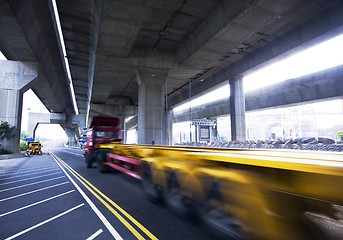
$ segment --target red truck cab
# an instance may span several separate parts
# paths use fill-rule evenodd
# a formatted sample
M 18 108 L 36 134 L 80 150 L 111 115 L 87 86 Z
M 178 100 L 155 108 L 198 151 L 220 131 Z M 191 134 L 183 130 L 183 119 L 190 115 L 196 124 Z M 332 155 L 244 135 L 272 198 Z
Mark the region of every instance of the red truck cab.
M 106 149 L 98 149 L 99 144 L 115 142 L 122 143 L 122 131 L 118 127 L 120 123 L 120 119 L 116 117 L 98 116 L 94 116 L 91 123 L 90 127 L 87 131 L 86 137 L 86 141 L 84 145 L 84 155 L 86 162 L 88 168 L 92 168 L 92 163 L 103 157 L 99 155 L 105 154 Z

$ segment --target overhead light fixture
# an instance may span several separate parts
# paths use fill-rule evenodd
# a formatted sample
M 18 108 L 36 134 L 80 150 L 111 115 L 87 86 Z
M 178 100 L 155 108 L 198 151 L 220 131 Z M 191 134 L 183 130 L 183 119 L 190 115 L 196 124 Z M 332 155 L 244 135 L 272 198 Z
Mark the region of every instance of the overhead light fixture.
M 72 78 L 71 74 L 70 69 L 69 63 L 67 57 L 66 49 L 65 45 L 62 31 L 61 26 L 60 20 L 57 7 L 56 0 L 51 0 L 54 12 L 54 16 L 56 24 L 60 42 L 62 50 L 65 68 L 67 73 L 68 81 L 72 99 L 74 110 L 77 116 L 79 113 L 75 95 Z

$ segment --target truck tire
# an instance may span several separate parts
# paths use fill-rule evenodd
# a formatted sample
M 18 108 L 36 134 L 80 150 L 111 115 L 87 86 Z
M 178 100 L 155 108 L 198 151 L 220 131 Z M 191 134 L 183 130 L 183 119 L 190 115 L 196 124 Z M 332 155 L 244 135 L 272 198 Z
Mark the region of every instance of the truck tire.
M 97 152 L 96 157 L 96 159 L 98 167 L 99 172 L 104 173 L 108 171 L 109 169 L 108 165 L 103 164 L 107 162 L 106 160 L 106 156 L 107 152 L 103 151 L 99 151 L 101 152 Z
M 85 154 L 85 160 L 87 168 L 92 168 L 92 164 L 93 160 L 91 155 L 87 154 Z
M 224 211 L 221 209 L 214 207 L 210 204 L 212 200 L 222 202 L 223 200 L 222 193 L 220 187 L 217 183 L 213 183 L 210 188 L 210 192 L 206 202 L 201 208 L 200 212 L 200 216 L 201 220 L 204 224 L 205 228 L 211 233 L 211 235 L 217 239 L 227 239 L 238 240 L 249 239 L 246 233 L 245 227 L 241 221 L 233 215 Z
M 231 239 L 235 240 L 256 239 L 255 229 L 252 229 L 248 226 L 247 217 L 249 222 L 257 222 L 253 218 L 263 218 L 260 222 L 264 222 L 264 214 L 261 207 L 256 199 L 258 196 L 253 186 L 236 182 L 230 182 L 221 180 L 217 181 L 214 180 L 209 186 L 209 191 L 206 200 L 200 210 L 201 221 L 204 223 L 205 228 L 213 235 L 215 239 Z M 242 209 L 237 212 L 245 211 L 245 219 L 241 218 L 242 216 L 238 216 L 233 212 L 228 212 L 218 207 L 220 206 L 224 207 L 227 201 L 236 209 Z M 228 199 L 225 199 L 224 195 L 227 195 L 230 188 L 229 196 L 232 196 Z M 225 183 L 230 183 L 231 188 L 225 187 Z M 212 204 L 216 202 L 216 206 Z
M 162 202 L 163 200 L 163 192 L 161 187 L 156 184 L 152 181 L 152 175 L 151 168 L 149 164 L 144 164 L 143 167 L 143 190 L 145 194 L 145 195 L 150 201 L 155 202 Z
M 193 215 L 191 209 L 192 211 L 193 205 L 192 207 L 193 200 L 181 194 L 181 187 L 176 173 L 175 172 L 171 172 L 168 178 L 168 184 L 167 188 L 165 192 L 165 201 L 169 209 L 175 214 L 180 217 L 190 217 Z

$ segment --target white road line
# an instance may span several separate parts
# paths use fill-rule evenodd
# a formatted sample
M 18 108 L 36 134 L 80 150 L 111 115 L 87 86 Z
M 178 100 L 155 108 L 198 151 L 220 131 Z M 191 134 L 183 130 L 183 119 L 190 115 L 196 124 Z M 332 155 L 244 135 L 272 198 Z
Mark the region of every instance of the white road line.
M 83 156 L 83 154 L 79 154 L 67 151 L 64 151 L 64 152 L 75 155 L 79 156 Z
M 104 231 L 101 229 L 99 229 L 99 230 L 86 239 L 87 240 L 93 240 L 94 239 Z
M 40 223 L 33 226 L 18 233 L 12 236 L 5 239 L 6 240 L 10 240 L 15 238 L 19 236 L 36 228 L 45 224 L 58 218 L 75 210 L 85 205 L 84 204 L 84 203 L 81 204 L 64 212 L 55 216 Z
M 9 169 L 6 171 L 11 170 L 9 171 L 13 170 L 11 171 L 26 170 L 34 170 L 43 168 L 56 167 L 56 165 L 54 164 L 50 164 L 48 165 L 43 166 L 45 167 L 39 166 L 33 166 L 27 167 L 23 166 Z
M 20 188 L 33 185 L 41 183 L 50 181 L 66 177 L 64 176 L 60 176 L 62 177 L 58 177 L 54 178 L 41 181 L 29 184 L 27 184 L 15 187 L 5 189 L 1 190 L 0 191 L 1 192 L 7 191 Z
M 42 203 L 49 201 L 54 199 L 65 195 L 71 193 L 75 191 L 76 190 L 70 190 L 70 191 L 54 196 L 32 204 L 27 205 L 27 206 L 16 209 L 2 214 L 0 214 L 0 218 L 1 217 L 20 211 L 26 209 L 30 207 L 35 206 Z
M 44 177 L 58 174 L 62 174 L 62 172 L 56 172 L 58 173 L 54 173 L 43 175 L 38 176 L 24 179 L 18 180 L 13 181 L 0 184 L 0 186 L 2 185 L 11 184 L 13 183 L 25 181 L 34 179 Z
M 5 175 L 10 175 L 14 173 L 19 173 L 17 174 L 24 173 L 33 172 L 45 169 L 45 170 L 48 169 L 56 168 L 57 170 L 57 167 L 55 166 L 51 167 L 44 167 L 32 169 L 22 169 L 20 172 L 19 169 L 15 171 L 9 172 L 6 171 Z
M 6 198 L 2 199 L 0 199 L 0 203 L 1 202 L 13 199 L 19 197 L 23 196 L 37 192 L 52 188 L 63 185 L 69 183 L 69 181 L 66 182 L 58 184 L 43 188 L 28 192 L 21 194 Z
M 2 180 L 6 180 L 10 179 L 17 178 L 25 176 L 28 176 L 41 173 L 44 172 L 44 173 L 53 171 L 60 170 L 57 165 L 56 168 L 51 170 L 44 170 L 32 173 L 24 174 L 17 176 L 8 177 L 0 178 L 0 182 Z
M 56 159 L 53 155 L 51 155 L 55 161 L 62 170 L 73 184 L 77 189 L 90 206 L 99 218 L 109 231 L 114 238 L 119 240 L 123 240 L 123 239 L 119 234 L 113 227 L 106 218 L 99 210 L 95 205 L 88 197 L 78 185 L 70 176 Z

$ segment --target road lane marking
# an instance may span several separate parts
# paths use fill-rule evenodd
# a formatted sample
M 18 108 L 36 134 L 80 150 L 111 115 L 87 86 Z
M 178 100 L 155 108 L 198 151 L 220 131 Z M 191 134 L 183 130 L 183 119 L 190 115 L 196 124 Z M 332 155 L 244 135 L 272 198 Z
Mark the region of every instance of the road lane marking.
M 75 155 L 80 156 L 84 157 L 83 156 L 83 154 L 79 154 L 71 152 L 65 151 L 64 152 Z
M 93 195 L 109 209 L 132 233 L 137 239 L 141 240 L 145 240 L 137 231 L 137 230 L 128 223 L 122 216 L 105 201 L 97 194 L 84 182 L 67 167 L 70 167 L 63 164 L 67 164 L 64 161 L 59 158 L 54 154 L 54 156 L 56 156 L 61 163 L 62 164 L 78 179 L 80 183 L 84 185 Z
M 114 209 L 106 202 L 98 195 L 100 195 L 105 199 L 124 215 L 134 224 L 148 236 L 152 239 L 155 240 L 159 240 L 142 225 L 130 215 L 123 209 L 104 194 L 84 178 L 73 169 L 66 163 L 61 159 L 53 153 L 52 153 L 82 184 L 96 197 L 122 222 L 138 239 L 144 239 L 119 213 Z M 95 190 L 98 194 L 94 193 Z
M 87 240 L 93 240 L 94 239 L 104 231 L 101 229 L 99 229 L 99 230 L 86 239 Z
M 21 235 L 34 229 L 47 223 L 56 219 L 73 211 L 85 205 L 83 203 L 70 209 L 64 212 L 46 220 L 29 228 L 22 231 L 12 236 L 5 239 L 6 240 L 11 240 Z
M 20 211 L 26 209 L 30 207 L 35 206 L 40 204 L 54 199 L 68 194 L 73 192 L 76 190 L 70 190 L 70 191 L 54 196 L 47 199 L 42 200 L 28 205 L 11 211 L 1 214 L 0 213 L 0 217 L 1 217 Z
M 18 182 L 30 180 L 43 177 L 54 175 L 58 174 L 62 174 L 62 172 L 56 172 L 58 173 L 54 173 L 43 175 L 38 176 L 24 179 L 12 181 L 11 182 L 1 183 L 0 186 L 3 185 L 10 184 Z
M 41 173 L 44 172 L 44 173 L 48 172 L 57 171 L 55 170 L 60 170 L 57 165 L 56 169 L 49 170 L 45 170 L 33 173 L 24 174 L 17 176 L 8 177 L 0 178 L 0 182 L 2 180 L 6 180 L 16 178 L 25 177 L 23 176 L 28 176 Z
M 55 187 L 63 185 L 69 183 L 69 181 L 62 183 L 47 187 L 32 191 L 21 194 L 6 198 L 2 199 L 0 199 L 0 203 L 1 202 L 13 199 L 19 197 L 23 196 L 37 192 L 41 191 Z
M 27 184 L 15 187 L 4 189 L 0 190 L 0 192 L 8 191 L 11 190 L 20 188 L 28 186 L 35 185 L 41 183 L 50 181 L 66 177 L 64 176 L 60 176 L 62 177 L 58 177 L 54 178 L 41 181 L 32 183 L 31 184 Z
M 22 173 L 35 172 L 39 170 L 43 170 L 55 168 L 58 169 L 56 166 L 51 167 L 53 166 L 49 167 L 44 167 L 38 168 L 38 167 L 34 169 L 22 169 L 20 172 L 19 169 L 15 171 L 9 172 L 5 171 L 5 175 L 10 175 L 14 173 L 18 173 L 18 174 Z
M 21 166 L 15 168 L 11 168 L 7 169 L 7 171 L 9 170 L 16 171 L 21 170 L 19 171 L 24 170 L 35 170 L 45 168 L 58 167 L 54 164 L 51 164 L 47 165 L 43 166 L 45 167 L 39 166 L 35 166 L 27 167 L 23 166 L 19 167 Z
M 57 160 L 54 155 L 55 154 L 51 155 L 55 161 L 69 179 L 87 202 L 99 218 L 109 231 L 114 238 L 119 240 L 123 240 L 123 239 L 119 234 L 113 227 L 106 218 L 99 210 L 95 205 L 88 197 L 79 186 L 71 177 L 60 164 L 58 160 Z

